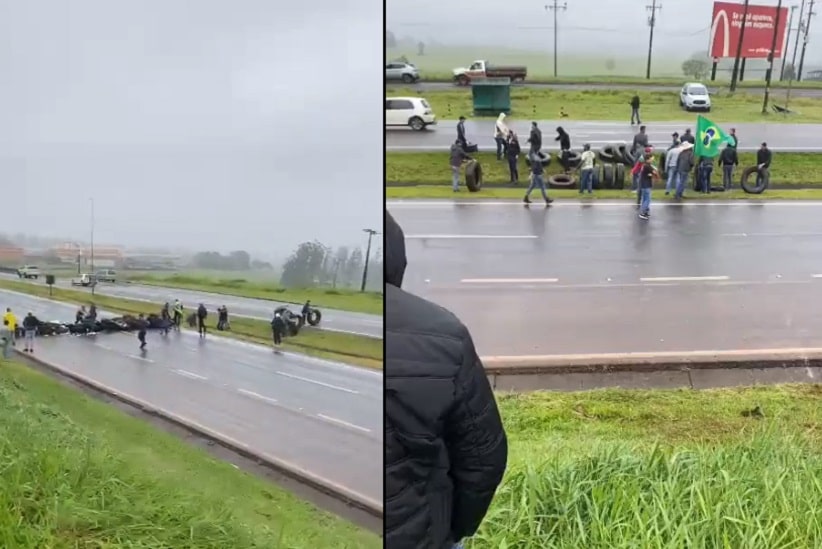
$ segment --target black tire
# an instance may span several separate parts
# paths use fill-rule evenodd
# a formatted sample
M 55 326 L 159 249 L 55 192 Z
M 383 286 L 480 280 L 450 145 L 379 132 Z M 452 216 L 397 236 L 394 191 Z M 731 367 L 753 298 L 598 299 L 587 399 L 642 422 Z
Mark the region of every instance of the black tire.
M 556 174 L 549 177 L 547 181 L 549 188 L 558 189 L 566 189 L 574 187 L 576 181 L 574 177 L 570 175 L 566 174 Z
M 414 116 L 409 121 L 409 126 L 412 130 L 417 131 L 421 131 L 425 129 L 425 123 L 420 117 Z
M 482 168 L 478 161 L 472 160 L 465 165 L 465 178 L 466 186 L 470 192 L 477 192 L 481 190 L 482 184 Z
M 602 169 L 602 173 L 601 184 L 605 189 L 609 189 L 613 188 L 614 184 L 615 166 L 622 164 L 605 164 Z
M 300 326 L 298 323 L 294 322 L 288 322 L 287 325 L 288 326 L 287 330 L 288 336 L 292 337 L 298 335 L 298 334 L 300 330 Z
M 635 164 L 636 160 L 630 150 L 628 146 L 623 144 L 618 146 L 618 160 L 622 162 L 623 164 L 631 166 Z
M 316 326 L 320 324 L 322 316 L 321 312 L 317 309 L 313 309 L 308 312 L 307 318 L 307 323 L 312 326 Z
M 470 84 L 470 80 L 467 76 L 463 75 L 459 75 L 461 76 L 457 77 L 457 81 L 458 85 L 462 86 L 466 86 Z
M 552 154 L 541 151 L 537 153 L 541 161 L 542 167 L 547 167 L 550 165 L 552 158 Z M 530 167 L 531 163 L 529 154 L 525 154 L 525 160 L 526 166 Z
M 566 161 L 569 168 L 575 169 L 581 165 L 581 154 L 573 151 L 569 151 L 567 155 L 567 159 Z
M 613 145 L 607 145 L 602 147 L 598 153 L 599 159 L 603 162 L 609 163 L 613 163 L 617 161 L 617 156 L 618 154 L 617 147 Z
M 769 187 L 769 174 L 767 170 L 765 172 L 762 181 L 759 185 L 756 185 L 755 180 L 756 174 L 758 170 L 756 166 L 752 166 L 744 169 L 741 175 L 740 185 L 744 192 L 748 194 L 761 194 Z M 748 181 L 751 176 L 754 176 L 754 183 L 749 183 Z
M 614 170 L 613 179 L 611 188 L 620 190 L 624 189 L 625 185 L 625 175 L 626 169 L 625 165 L 621 164 L 616 164 L 612 166 Z
M 403 74 L 402 77 L 402 81 L 407 84 L 413 83 L 414 81 L 414 77 L 408 74 Z

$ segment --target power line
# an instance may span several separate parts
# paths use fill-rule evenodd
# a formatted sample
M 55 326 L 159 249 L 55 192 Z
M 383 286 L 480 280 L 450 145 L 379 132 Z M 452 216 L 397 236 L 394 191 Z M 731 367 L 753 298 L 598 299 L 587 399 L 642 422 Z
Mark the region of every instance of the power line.
M 558 0 L 554 0 L 552 5 L 545 5 L 545 9 L 553 11 L 554 43 L 553 51 L 554 71 L 554 78 L 557 78 L 558 74 L 558 55 L 557 51 L 558 47 L 558 21 L 557 16 L 559 10 L 567 11 L 567 2 L 564 2 L 561 6 L 558 4 Z
M 662 9 L 662 4 L 658 5 L 656 0 L 652 0 L 652 5 L 648 6 L 646 4 L 646 8 L 651 14 L 648 20 L 649 28 L 650 26 L 648 53 L 646 71 L 646 79 L 650 79 L 653 47 L 654 30 L 656 23 L 656 13 Z
M 797 74 L 797 80 L 801 81 L 806 51 L 809 39 L 809 31 L 811 18 L 817 14 L 813 11 L 815 0 L 810 0 L 807 16 L 805 23 L 805 30 L 803 42 L 802 51 L 800 58 L 799 68 Z

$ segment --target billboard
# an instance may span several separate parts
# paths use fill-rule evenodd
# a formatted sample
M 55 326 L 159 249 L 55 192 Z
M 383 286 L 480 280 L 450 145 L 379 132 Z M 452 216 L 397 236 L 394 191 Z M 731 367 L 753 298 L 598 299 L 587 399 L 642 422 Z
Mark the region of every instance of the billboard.
M 730 2 L 715 2 L 710 33 L 710 56 L 714 58 L 736 57 L 744 12 L 744 5 Z M 741 54 L 741 58 L 767 58 L 772 44 L 777 15 L 777 8 L 773 6 L 749 5 Z M 781 57 L 786 48 L 788 19 L 788 7 L 782 7 L 778 24 L 775 58 Z

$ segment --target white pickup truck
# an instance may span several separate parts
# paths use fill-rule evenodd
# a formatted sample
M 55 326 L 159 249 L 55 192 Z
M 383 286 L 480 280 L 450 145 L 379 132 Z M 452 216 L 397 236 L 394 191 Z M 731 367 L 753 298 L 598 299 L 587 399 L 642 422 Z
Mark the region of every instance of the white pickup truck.
M 40 275 L 39 267 L 32 265 L 25 265 L 17 270 L 17 274 L 19 278 L 24 279 L 38 279 Z
M 96 276 L 92 274 L 81 274 L 79 278 L 72 279 L 71 283 L 73 287 L 74 286 L 80 286 L 85 287 L 96 286 L 97 280 Z

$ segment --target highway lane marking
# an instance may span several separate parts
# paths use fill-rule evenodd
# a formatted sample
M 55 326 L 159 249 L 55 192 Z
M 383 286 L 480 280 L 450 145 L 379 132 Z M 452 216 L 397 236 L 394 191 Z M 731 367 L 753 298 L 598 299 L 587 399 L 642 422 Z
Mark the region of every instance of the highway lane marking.
M 416 235 L 412 234 L 410 235 L 405 235 L 405 239 L 417 239 L 421 240 L 438 239 L 536 239 L 540 237 L 537 235 L 488 235 L 476 234 L 472 235 L 468 234 L 424 234 Z
M 173 372 L 179 375 L 186 377 L 203 381 L 207 381 L 208 379 L 207 377 L 191 372 L 185 370 L 175 369 L 174 368 Z
M 128 357 L 129 358 L 146 362 L 150 363 L 154 363 L 155 361 L 146 357 L 138 355 L 129 354 Z
M 276 371 L 275 373 L 282 376 L 303 381 L 308 383 L 312 383 L 317 385 L 326 387 L 332 389 L 352 394 L 359 394 L 359 391 L 354 390 L 347 388 L 334 385 L 323 382 L 316 380 L 295 375 L 280 371 Z
M 713 206 L 719 206 L 725 208 L 747 208 L 778 207 L 822 207 L 822 201 L 779 201 L 751 200 L 749 201 L 735 201 L 713 202 L 704 201 L 684 202 L 656 202 L 653 207 L 670 207 L 675 208 Z M 453 201 L 445 200 L 399 200 L 386 201 L 386 205 L 390 207 L 414 209 L 437 209 L 470 206 L 497 207 L 513 207 L 522 208 L 522 200 L 511 200 L 507 201 L 497 200 L 478 201 L 466 200 Z M 569 200 L 556 200 L 551 207 L 564 207 L 585 205 L 600 208 L 617 207 L 624 208 L 631 207 L 635 208 L 637 203 L 633 200 L 604 200 L 593 203 L 589 201 Z
M 356 430 L 367 433 L 371 433 L 371 430 L 367 428 L 330 416 L 320 413 L 316 416 L 324 420 L 338 425 Z
M 238 392 L 250 397 L 267 402 L 271 404 L 277 404 L 277 400 L 273 398 L 265 396 L 255 392 L 240 388 L 237 389 Z
M 558 278 L 554 278 L 489 278 L 485 279 L 479 278 L 472 278 L 468 279 L 461 279 L 460 282 L 464 284 L 529 284 L 552 283 L 560 282 Z
M 678 282 L 701 281 L 726 281 L 731 278 L 728 276 L 670 276 L 668 277 L 644 277 L 640 278 L 640 282 Z
M 812 278 L 822 278 L 822 274 L 814 274 L 813 273 Z

